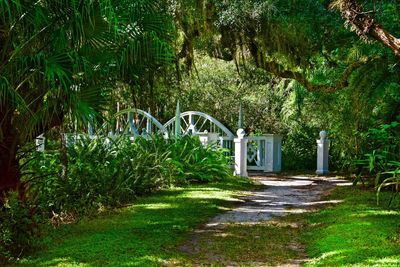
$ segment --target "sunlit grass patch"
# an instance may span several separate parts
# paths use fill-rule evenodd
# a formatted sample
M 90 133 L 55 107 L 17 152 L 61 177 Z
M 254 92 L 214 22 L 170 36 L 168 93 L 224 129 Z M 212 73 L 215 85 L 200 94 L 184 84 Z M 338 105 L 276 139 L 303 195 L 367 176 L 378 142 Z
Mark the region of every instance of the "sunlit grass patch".
M 399 240 L 400 218 L 400 213 L 399 209 L 388 209 L 386 205 L 376 206 L 375 192 L 371 191 L 361 190 L 356 187 L 337 188 L 329 198 L 344 199 L 342 203 L 323 209 L 317 213 L 308 214 L 305 218 L 307 227 L 304 230 L 302 238 L 307 247 L 307 251 L 312 260 L 306 265 L 313 266 L 400 266 L 400 244 Z

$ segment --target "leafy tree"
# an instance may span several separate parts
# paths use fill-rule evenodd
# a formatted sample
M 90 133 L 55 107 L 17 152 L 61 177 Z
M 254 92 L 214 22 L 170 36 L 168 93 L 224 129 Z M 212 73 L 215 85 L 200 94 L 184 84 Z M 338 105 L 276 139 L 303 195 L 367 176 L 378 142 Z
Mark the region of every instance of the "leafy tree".
M 260 103 L 250 102 L 246 110 L 268 110 L 270 97 L 282 89 L 287 100 L 283 102 L 283 109 L 278 108 L 276 113 L 265 115 L 255 128 L 251 127 L 253 131 L 266 130 L 283 133 L 285 138 L 294 139 L 300 136 L 304 139 L 314 139 L 311 132 L 323 127 L 329 130 L 332 138 L 332 150 L 336 166 L 347 166 L 360 154 L 367 141 L 364 134 L 369 128 L 394 121 L 400 113 L 398 95 L 400 70 L 395 53 L 371 39 L 365 42 L 366 37 L 373 37 L 370 32 L 365 32 L 362 39 L 351 33 L 345 26 L 351 24 L 350 20 L 344 24 L 339 12 L 332 12 L 332 8 L 342 3 L 356 1 L 313 1 L 309 0 L 291 1 L 276 0 L 268 1 L 253 0 L 215 1 L 211 0 L 193 1 L 184 1 L 174 0 L 171 6 L 177 27 L 182 37 L 177 40 L 175 49 L 183 60 L 183 68 L 194 74 L 189 86 L 184 75 L 177 75 L 183 78 L 177 86 L 180 90 L 195 87 L 195 83 L 204 83 L 193 95 L 175 94 L 181 98 L 190 97 L 196 99 L 187 105 L 202 107 L 231 125 L 235 125 L 228 115 L 239 102 L 237 95 L 249 99 L 256 96 Z M 399 27 L 400 15 L 397 0 L 373 1 L 362 1 L 364 12 L 358 4 L 356 17 L 373 16 L 374 27 L 380 27 L 393 36 L 399 35 Z M 205 78 L 202 64 L 210 64 L 200 55 L 204 52 L 212 57 L 235 62 L 237 75 L 231 72 L 230 79 L 236 78 L 242 86 L 231 90 L 229 82 L 221 83 L 224 79 L 215 68 Z M 305 151 L 304 143 L 293 140 L 287 140 L 292 147 L 299 147 L 299 151 Z M 268 92 L 258 86 L 257 81 L 262 75 Z M 300 160 L 302 152 L 293 157 Z M 254 66 L 265 71 L 255 71 Z M 221 88 L 228 88 L 221 93 Z M 252 127 L 257 122 L 251 121 Z M 199 96 L 201 91 L 207 91 Z M 187 66 L 191 61 L 192 67 Z
M 20 178 L 19 159 L 24 155 L 18 152 L 22 146 L 50 128 L 61 125 L 66 115 L 85 121 L 94 116 L 103 108 L 108 94 L 118 80 L 134 80 L 150 71 L 154 71 L 171 57 L 169 46 L 171 25 L 162 2 L 150 0 L 142 1 L 69 1 L 63 0 L 34 2 L 19 0 L 14 1 L 0 0 L 0 195 L 11 189 L 18 189 L 23 192 L 23 185 Z

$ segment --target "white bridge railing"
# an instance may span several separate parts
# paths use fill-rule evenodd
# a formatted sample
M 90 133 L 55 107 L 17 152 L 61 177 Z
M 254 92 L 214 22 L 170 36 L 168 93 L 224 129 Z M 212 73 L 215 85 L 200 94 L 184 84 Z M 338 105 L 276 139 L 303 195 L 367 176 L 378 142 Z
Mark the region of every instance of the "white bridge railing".
M 148 112 L 137 109 L 128 109 L 120 111 L 116 114 L 114 119 L 117 121 L 115 129 L 110 129 L 106 124 L 98 134 L 102 136 L 106 136 L 111 143 L 114 136 L 127 135 L 132 140 L 139 136 L 149 138 L 154 133 L 162 134 L 166 138 L 172 137 L 179 138 L 179 136 L 188 134 L 198 136 L 202 144 L 207 145 L 212 143 L 216 143 L 227 150 L 226 154 L 231 157 L 234 164 L 235 174 L 241 176 L 247 176 L 247 170 L 270 172 L 281 172 L 281 136 L 272 134 L 268 134 L 259 136 L 246 136 L 243 129 L 239 129 L 235 135 L 226 127 L 220 122 L 211 116 L 202 112 L 194 111 L 180 112 L 178 102 L 177 107 L 176 116 L 163 125 Z M 67 144 L 75 143 L 80 140 L 82 134 L 63 134 Z M 45 139 L 43 135 L 39 135 L 36 141 L 37 150 L 44 151 L 45 145 Z M 88 126 L 90 138 L 95 138 L 93 131 L 93 127 L 89 124 Z
M 218 143 L 219 145 L 227 150 L 227 155 L 232 157 L 234 162 L 239 161 L 238 157 L 242 157 L 242 163 L 246 158 L 246 170 L 252 171 L 275 172 L 281 172 L 281 143 L 282 139 L 281 136 L 272 134 L 267 134 L 259 136 L 244 136 L 243 140 L 246 144 L 246 151 L 237 151 L 241 153 L 237 153 L 235 152 L 241 148 L 235 147 L 234 142 L 235 138 L 227 137 L 221 137 L 208 133 L 198 135 L 204 145 L 214 143 Z

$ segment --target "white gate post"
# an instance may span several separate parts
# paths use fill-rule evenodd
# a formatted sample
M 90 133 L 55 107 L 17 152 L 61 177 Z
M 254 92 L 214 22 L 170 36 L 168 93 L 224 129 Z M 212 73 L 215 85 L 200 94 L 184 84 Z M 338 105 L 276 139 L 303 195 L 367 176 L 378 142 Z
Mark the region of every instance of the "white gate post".
M 237 132 L 237 138 L 234 139 L 235 147 L 235 168 L 234 175 L 238 176 L 247 177 L 248 177 L 247 168 L 247 144 L 248 140 L 245 137 L 245 133 L 244 129 L 239 128 Z
M 45 138 L 43 133 L 41 134 L 40 135 L 36 137 L 36 150 L 40 152 L 44 152 L 45 148 Z
M 281 172 L 281 148 L 282 138 L 280 135 L 272 134 L 266 134 L 265 137 L 265 167 L 264 172 Z
M 317 144 L 317 167 L 316 174 L 319 175 L 325 175 L 329 174 L 328 164 L 329 148 L 330 142 L 327 137 L 327 133 L 325 131 L 321 131 L 319 135 L 320 135 L 320 139 L 316 140 Z

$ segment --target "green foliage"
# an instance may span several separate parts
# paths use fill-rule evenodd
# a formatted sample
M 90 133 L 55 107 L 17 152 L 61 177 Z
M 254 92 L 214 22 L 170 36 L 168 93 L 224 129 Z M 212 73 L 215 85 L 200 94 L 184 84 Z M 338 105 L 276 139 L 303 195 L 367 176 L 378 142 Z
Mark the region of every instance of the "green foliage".
M 176 169 L 176 173 L 175 178 L 177 183 L 210 182 L 225 179 L 231 175 L 232 171 L 229 167 L 229 159 L 225 154 L 225 150 L 218 147 L 216 144 L 204 147 L 197 137 L 184 136 L 182 139 L 178 139 L 172 140 L 169 146 L 169 151 L 171 151 L 171 155 L 172 161 Z
M 318 128 L 306 125 L 293 125 L 283 141 L 282 148 L 283 168 L 287 170 L 312 170 L 316 169 L 316 145 L 315 141 L 318 133 Z
M 384 124 L 377 128 L 372 128 L 366 133 L 366 137 L 369 142 L 364 149 L 365 154 L 363 158 L 355 161 L 354 164 L 359 167 L 359 172 L 354 183 L 357 183 L 360 179 L 364 184 L 363 175 L 367 175 L 373 181 L 368 181 L 374 185 L 377 190 L 377 200 L 379 203 L 379 197 L 382 189 L 387 188 L 393 190 L 393 195 L 389 202 L 389 206 L 400 191 L 400 158 L 399 154 L 400 150 L 400 136 L 399 132 L 400 124 L 398 121 L 394 121 L 389 124 Z
M 35 215 L 34 216 L 33 207 L 26 202 L 19 199 L 17 193 L 12 193 L 5 197 L 4 203 L 0 208 L 0 264 L 4 264 L 10 260 L 14 260 L 25 252 L 29 251 L 33 244 L 37 243 L 37 238 L 38 230 L 36 226 L 39 221 L 39 217 Z
M 0 72 L 0 87 L 3 88 L 0 95 L 0 106 L 8 118 L 25 126 L 22 142 L 40 134 L 50 126 L 61 124 L 59 119 L 69 111 L 73 111 L 74 118 L 88 120 L 90 114 L 94 115 L 103 108 L 110 88 L 119 80 L 138 80 L 138 76 L 151 72 L 172 58 L 169 43 L 172 28 L 171 21 L 162 3 L 151 0 L 135 2 L 127 1 L 45 1 L 40 4 L 32 4 L 21 1 L 1 1 L 0 14 L 2 18 L 2 38 L 0 53 L 3 63 Z M 0 134 L 6 134 L 10 129 L 0 127 Z M 18 114 L 12 113 L 15 108 L 19 110 Z
M 139 137 L 133 142 L 123 137 L 112 139 L 101 138 L 91 139 L 82 137 L 72 146 L 68 147 L 68 163 L 66 175 L 61 175 L 62 170 L 57 159 L 45 153 L 35 160 L 35 166 L 30 164 L 29 168 L 42 170 L 41 178 L 32 178 L 29 193 L 33 196 L 39 196 L 39 202 L 48 212 L 53 211 L 57 213 L 63 212 L 86 213 L 107 206 L 115 206 L 129 201 L 139 196 L 176 184 L 195 182 L 209 182 L 219 180 L 230 176 L 230 170 L 222 150 L 215 147 L 203 147 L 198 139 L 194 137 L 185 137 L 180 139 L 165 140 L 161 137 L 155 136 L 148 140 Z
M 175 0 L 176 14 L 190 14 L 187 19 L 184 15 L 175 17 L 178 30 L 187 36 L 188 32 L 196 33 L 188 38 L 191 45 L 177 43 L 180 57 L 185 57 L 185 50 L 196 48 L 190 54 L 195 65 L 195 72 L 192 78 L 187 78 L 178 71 L 177 86 L 168 79 L 166 85 L 159 85 L 161 92 L 174 86 L 180 90 L 175 93 L 168 92 L 169 99 L 181 98 L 183 106 L 195 107 L 199 110 L 208 112 L 235 130 L 237 113 L 239 99 L 244 102 L 245 110 L 252 119 L 245 122 L 247 132 L 252 133 L 258 131 L 282 134 L 285 144 L 295 144 L 291 148 L 307 151 L 307 157 L 292 156 L 298 159 L 297 167 L 306 164 L 303 168 L 309 168 L 312 146 L 306 147 L 311 141 L 304 143 L 291 137 L 306 135 L 312 139 L 323 129 L 328 131 L 332 142 L 331 151 L 331 168 L 348 171 L 354 160 L 364 153 L 363 148 L 368 142 L 364 134 L 371 128 L 379 124 L 393 121 L 398 114 L 399 99 L 399 65 L 390 51 L 379 44 L 371 42 L 367 43 L 360 39 L 343 26 L 343 20 L 339 15 L 329 9 L 329 1 L 312 1 L 308 0 L 292 1 L 246 1 L 240 0 L 215 2 L 207 0 L 186 2 Z M 398 25 L 400 14 L 394 7 L 398 3 L 394 0 L 388 0 L 377 3 L 373 1 L 361 1 L 366 10 L 374 10 L 373 16 L 396 36 L 399 30 Z M 301 76 L 317 87 L 312 89 L 293 84 L 287 77 L 301 81 Z M 338 86 L 334 93 L 324 93 L 317 85 Z M 217 64 L 204 57 L 203 53 L 215 58 L 222 59 Z M 353 69 L 351 68 L 366 59 L 367 63 Z M 341 79 L 349 69 L 351 74 L 341 82 Z M 201 22 L 192 19 L 197 12 Z M 291 77 L 290 71 L 295 72 L 297 77 Z M 313 135 L 307 129 L 317 130 Z M 276 68 L 270 62 L 280 64 Z M 295 133 L 292 129 L 298 129 L 300 133 Z M 301 133 L 303 128 L 308 133 Z
M 388 163 L 388 167 L 390 168 L 390 171 L 387 171 L 382 174 L 387 175 L 391 175 L 391 177 L 385 179 L 381 182 L 377 188 L 377 202 L 379 205 L 379 200 L 382 189 L 387 187 L 392 189 L 393 194 L 390 200 L 389 201 L 389 205 L 391 205 L 395 199 L 395 198 L 400 192 L 400 161 L 392 161 Z
M 175 185 L 212 182 L 225 180 L 231 177 L 231 170 L 223 149 L 213 146 L 204 147 L 197 137 L 186 136 L 179 139 L 166 140 L 159 136 L 154 136 L 150 139 L 138 138 L 133 142 L 124 137 L 114 138 L 98 138 L 92 139 L 82 136 L 74 144 L 68 147 L 68 164 L 67 168 L 61 166 L 59 151 L 34 152 L 31 159 L 24 163 L 24 181 L 27 185 L 27 201 L 19 201 L 16 194 L 10 195 L 0 210 L 0 218 L 1 224 L 0 231 L 1 237 L 0 250 L 3 260 L 11 259 L 31 247 L 36 236 L 41 217 L 47 222 L 51 218 L 52 224 L 57 225 L 73 221 L 85 214 L 89 215 L 108 208 L 122 205 L 152 192 Z
M 88 120 L 101 114 L 107 121 L 117 105 L 148 109 L 162 121 L 170 120 L 178 98 L 184 110 L 193 109 L 209 113 L 235 132 L 240 101 L 244 104 L 246 133 L 274 133 L 283 135 L 283 164 L 286 169 L 315 169 L 315 140 L 320 130 L 328 130 L 331 141 L 331 169 L 351 170 L 358 167 L 370 176 L 369 182 L 377 187 L 379 191 L 398 189 L 399 138 L 396 118 L 399 114 L 400 93 L 399 64 L 389 52 L 379 44 L 363 42 L 344 27 L 339 14 L 329 11 L 327 1 L 299 0 L 245 1 L 183 0 L 153 1 L 45 1 L 31 5 L 27 1 L 0 1 L 0 176 L 7 171 L 1 164 L 17 158 L 17 148 L 38 135 L 67 121 L 66 128 L 84 130 Z M 61 166 L 59 151 L 32 154 L 35 160 L 21 159 L 28 196 L 47 218 L 52 212 L 89 213 L 102 207 L 119 205 L 137 197 L 170 185 L 213 181 L 230 175 L 222 151 L 200 146 L 198 140 L 187 138 L 166 141 L 160 138 L 147 141 L 139 139 L 132 144 L 125 140 L 112 140 L 111 144 L 102 139 L 84 140 L 68 149 L 68 165 Z M 375 5 L 375 1 L 362 1 L 366 10 L 374 10 L 374 17 L 397 36 L 400 14 L 396 8 L 397 0 L 386 0 Z M 311 92 L 287 78 L 294 71 L 297 80 L 304 78 L 314 85 L 334 85 L 349 67 L 366 59 L 367 63 L 355 69 L 336 93 Z M 183 66 L 180 59 L 184 59 L 188 72 L 182 72 Z M 6 137 L 16 137 L 5 145 Z M 172 17 L 178 34 L 173 33 Z M 176 65 L 165 64 L 176 58 Z

